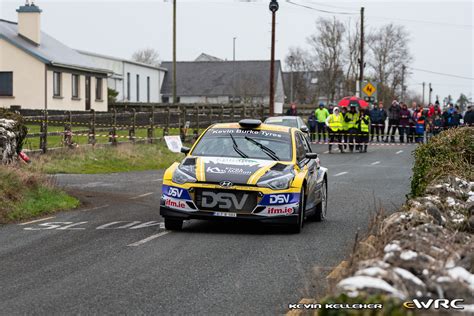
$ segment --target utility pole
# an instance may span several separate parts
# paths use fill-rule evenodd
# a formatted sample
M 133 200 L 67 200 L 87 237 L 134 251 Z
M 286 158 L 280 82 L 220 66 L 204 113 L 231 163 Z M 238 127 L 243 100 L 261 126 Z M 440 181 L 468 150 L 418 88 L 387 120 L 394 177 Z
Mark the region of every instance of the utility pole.
M 425 104 L 425 82 L 423 82 L 422 85 L 423 89 L 422 87 L 422 104 Z
M 276 14 L 277 10 L 278 12 L 279 6 L 277 0 L 271 0 L 269 5 L 269 9 L 272 13 L 272 24 L 271 47 L 271 51 L 270 74 L 270 85 L 269 108 L 269 115 L 272 116 L 274 115 L 274 99 L 275 91 L 274 83 L 274 79 L 275 47 L 275 34 Z
M 232 105 L 236 104 L 235 103 L 235 71 L 236 53 L 236 37 L 233 37 L 233 65 L 232 82 L 233 91 L 232 100 Z
M 360 97 L 362 94 L 362 89 L 364 77 L 364 7 L 361 7 L 361 26 L 360 33 L 361 31 L 360 37 L 361 35 L 360 42 L 360 66 L 359 83 L 358 96 Z
M 432 91 L 432 86 L 430 82 L 429 84 L 429 103 L 431 103 Z
M 404 102 L 404 94 L 405 90 L 404 86 L 405 73 L 406 66 L 404 65 L 402 65 L 402 70 L 401 87 L 401 99 L 400 101 Z
M 173 103 L 177 103 L 176 81 L 176 0 L 173 0 L 173 75 L 172 89 L 173 99 Z
M 293 103 L 294 100 L 293 95 L 293 66 L 294 58 L 291 54 L 291 56 L 289 56 L 290 66 L 290 103 Z

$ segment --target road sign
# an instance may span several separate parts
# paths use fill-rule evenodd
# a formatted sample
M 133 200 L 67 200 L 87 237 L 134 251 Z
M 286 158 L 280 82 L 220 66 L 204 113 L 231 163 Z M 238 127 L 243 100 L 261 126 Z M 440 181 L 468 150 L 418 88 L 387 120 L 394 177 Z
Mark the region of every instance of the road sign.
M 374 94 L 376 93 L 376 88 L 371 82 L 367 82 L 362 89 L 362 91 L 366 96 L 370 97 Z

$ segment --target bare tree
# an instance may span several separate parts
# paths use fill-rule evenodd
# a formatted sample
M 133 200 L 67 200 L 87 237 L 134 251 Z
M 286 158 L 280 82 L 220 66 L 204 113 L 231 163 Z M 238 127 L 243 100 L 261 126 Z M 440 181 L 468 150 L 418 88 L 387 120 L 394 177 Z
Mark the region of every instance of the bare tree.
M 314 68 L 313 62 L 307 51 L 299 47 L 291 47 L 285 59 L 286 64 L 290 72 L 290 93 L 294 93 L 293 94 L 293 100 L 299 103 L 307 103 L 313 101 L 315 94 L 314 87 L 311 86 L 309 76 L 311 76 L 311 72 Z M 292 96 L 289 96 L 289 100 L 291 100 Z
M 334 17 L 333 19 L 321 18 L 316 21 L 318 32 L 312 35 L 308 38 L 308 42 L 312 48 L 317 67 L 321 74 L 320 83 L 321 89 L 332 103 L 335 99 L 339 84 L 343 76 L 342 58 L 343 56 L 343 37 L 345 30 L 344 25 Z
M 132 58 L 134 61 L 154 66 L 159 66 L 160 64 L 159 55 L 158 53 L 155 49 L 151 48 L 146 48 L 137 51 L 133 53 Z
M 345 74 L 345 85 L 344 89 L 346 94 L 355 94 L 356 90 L 356 83 L 358 79 L 360 67 L 359 68 L 360 56 L 360 24 L 357 20 L 354 24 L 350 19 L 346 27 L 345 39 L 344 48 L 345 46 L 344 55 L 344 60 L 346 65 Z
M 409 40 L 409 35 L 403 26 L 391 24 L 387 24 L 376 30 L 370 34 L 368 44 L 370 53 L 370 57 L 368 63 L 373 72 L 375 80 L 379 81 L 383 88 L 379 93 L 379 98 L 382 98 L 386 103 L 398 97 L 397 92 L 399 89 L 401 92 L 402 76 L 402 65 L 406 66 L 411 63 L 412 59 L 408 46 Z M 407 74 L 405 72 L 405 83 Z

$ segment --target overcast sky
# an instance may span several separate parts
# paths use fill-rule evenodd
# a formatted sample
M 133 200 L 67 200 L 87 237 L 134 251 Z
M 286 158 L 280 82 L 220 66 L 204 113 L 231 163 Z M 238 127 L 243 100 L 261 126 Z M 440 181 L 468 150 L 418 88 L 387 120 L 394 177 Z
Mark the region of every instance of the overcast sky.
M 42 27 L 44 31 L 71 47 L 114 56 L 129 58 L 135 50 L 147 47 L 156 48 L 162 60 L 170 60 L 172 55 L 172 3 L 163 0 L 145 1 L 88 1 L 66 0 L 57 1 L 39 0 L 34 2 L 42 8 Z M 411 35 L 410 50 L 414 57 L 413 68 L 471 78 L 474 78 L 473 19 L 474 1 L 334 1 L 292 0 L 318 9 L 339 12 L 354 13 L 350 15 L 336 14 L 338 18 L 345 21 L 358 19 L 360 7 L 365 6 L 367 28 L 376 27 L 391 22 L 404 25 Z M 267 0 L 248 3 L 231 0 L 178 0 L 178 60 L 193 60 L 202 52 L 226 59 L 232 59 L 232 39 L 237 36 L 237 59 L 242 60 L 270 59 L 270 16 Z M 280 9 L 277 15 L 277 32 L 276 57 L 283 60 L 291 46 L 307 47 L 306 38 L 316 30 L 315 21 L 319 16 L 330 17 L 335 15 L 302 8 L 280 0 Z M 456 100 L 461 92 L 473 97 L 474 81 L 428 73 L 410 68 L 409 90 L 422 91 L 421 82 L 433 83 L 433 97 L 438 94 L 441 100 L 450 93 Z M 26 1 L 20 0 L 0 0 L 0 18 L 17 21 L 16 8 Z M 426 87 L 426 101 L 429 94 Z

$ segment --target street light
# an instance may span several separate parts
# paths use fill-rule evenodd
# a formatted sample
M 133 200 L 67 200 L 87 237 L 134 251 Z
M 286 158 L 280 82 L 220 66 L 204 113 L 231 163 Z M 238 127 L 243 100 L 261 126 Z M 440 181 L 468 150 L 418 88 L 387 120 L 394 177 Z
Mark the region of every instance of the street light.
M 271 0 L 270 4 L 269 5 L 269 9 L 272 13 L 272 25 L 271 48 L 271 52 L 270 75 L 270 94 L 269 111 L 269 115 L 272 116 L 274 115 L 274 88 L 275 90 L 274 83 L 274 74 L 275 52 L 275 26 L 276 12 L 278 11 L 279 7 L 277 0 Z

